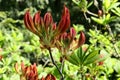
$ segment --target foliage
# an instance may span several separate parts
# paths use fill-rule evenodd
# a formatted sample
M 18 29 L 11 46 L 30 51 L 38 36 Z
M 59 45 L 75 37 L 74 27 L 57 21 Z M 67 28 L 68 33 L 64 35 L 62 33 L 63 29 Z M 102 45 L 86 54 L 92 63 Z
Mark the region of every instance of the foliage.
M 29 67 L 36 63 L 36 67 L 38 71 L 37 70 L 39 79 L 51 78 L 50 76 L 55 79 L 60 80 L 61 76 L 59 73 L 58 69 L 54 66 L 50 58 L 49 52 L 51 52 L 49 50 L 43 49 L 39 46 L 41 46 L 41 42 L 39 40 L 39 36 L 37 36 L 26 29 L 23 21 L 25 13 L 28 9 L 32 16 L 38 11 L 41 11 L 41 16 L 42 16 L 48 11 L 52 13 L 53 19 L 56 24 L 59 22 L 63 7 L 63 4 L 67 6 L 70 12 L 71 25 L 76 31 L 75 41 L 76 40 L 78 40 L 81 31 L 85 32 L 86 40 L 85 44 L 80 47 L 76 49 L 72 49 L 70 48 L 66 51 L 70 54 L 68 55 L 62 55 L 63 53 L 61 55 L 61 49 L 67 49 L 65 48 L 51 48 L 51 51 L 54 60 L 59 69 L 63 68 L 62 69 L 62 73 L 64 77 L 65 80 L 78 80 L 82 79 L 93 80 L 95 79 L 100 80 L 119 80 L 120 74 L 120 65 L 119 67 L 120 61 L 119 62 L 120 56 L 120 21 L 120 4 L 119 0 L 72 0 L 68 1 L 58 0 L 0 0 L 0 80 L 20 80 L 20 76 L 15 69 L 15 64 L 21 65 L 21 62 L 24 62 L 25 67 Z M 69 34 L 70 34 L 70 30 L 65 31 Z M 20 65 L 17 69 L 21 69 Z M 64 44 L 61 40 L 61 45 Z M 64 62 L 64 65 L 61 63 Z M 72 44 L 73 47 L 73 43 L 69 43 Z M 68 40 L 70 40 L 69 37 Z M 60 66 L 63 65 L 63 67 Z

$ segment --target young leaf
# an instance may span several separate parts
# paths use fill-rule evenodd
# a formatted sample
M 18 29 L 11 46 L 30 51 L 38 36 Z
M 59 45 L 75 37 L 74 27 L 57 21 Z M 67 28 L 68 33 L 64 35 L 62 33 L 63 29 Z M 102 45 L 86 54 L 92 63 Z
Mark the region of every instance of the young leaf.
M 81 65 L 80 64 L 78 56 L 77 57 L 76 53 L 74 53 L 68 57 L 67 60 L 71 63 L 77 66 Z
M 104 19 L 94 18 L 96 17 L 91 17 L 91 19 L 99 24 L 103 25 L 104 23 Z
M 84 59 L 84 65 L 86 65 L 96 61 L 99 57 L 98 50 L 95 50 L 91 52 L 87 55 L 86 56 Z

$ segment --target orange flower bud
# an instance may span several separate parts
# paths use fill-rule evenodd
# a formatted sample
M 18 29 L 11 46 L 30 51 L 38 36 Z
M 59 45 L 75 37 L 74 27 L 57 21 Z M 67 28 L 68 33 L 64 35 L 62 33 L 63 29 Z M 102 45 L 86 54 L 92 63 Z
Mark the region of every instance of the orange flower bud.
M 21 67 L 22 73 L 25 73 L 25 66 L 23 60 L 21 63 Z
M 22 72 L 21 76 L 21 80 L 24 78 L 26 79 L 24 80 L 38 80 L 38 75 L 37 68 L 35 62 L 34 64 L 29 66 L 25 66 L 23 62 L 21 64 L 21 70 Z M 18 67 L 17 65 L 16 68 Z
M 49 74 L 47 75 L 45 80 L 56 80 L 56 78 L 51 74 Z
M 18 63 L 16 63 L 14 67 L 15 67 L 15 70 L 18 74 L 19 72 L 18 67 Z
M 43 76 L 41 80 L 56 80 L 55 76 L 51 75 L 53 74 L 48 74 L 44 79 Z

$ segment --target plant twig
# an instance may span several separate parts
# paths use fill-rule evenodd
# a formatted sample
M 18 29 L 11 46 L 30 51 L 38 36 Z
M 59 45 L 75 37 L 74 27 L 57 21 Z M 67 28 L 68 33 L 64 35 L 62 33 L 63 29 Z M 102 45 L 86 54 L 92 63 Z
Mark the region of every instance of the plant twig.
M 51 50 L 51 48 L 48 48 L 51 60 L 54 65 L 60 74 L 61 76 L 61 80 L 64 80 L 64 77 L 62 73 L 59 69 L 53 58 Z
M 65 60 L 63 56 L 62 58 L 62 62 L 60 70 L 62 74 L 63 72 L 64 64 Z M 62 80 L 62 77 L 61 78 Z
M 112 40 L 113 47 L 114 49 L 116 54 L 119 55 L 119 53 L 118 53 L 115 45 L 114 44 L 115 39 L 111 29 L 109 25 L 106 25 L 107 30 L 108 29 L 110 36 L 111 34 Z
M 81 76 L 81 80 L 85 80 L 84 77 L 83 69 L 83 65 L 81 65 L 80 70 Z
M 98 15 L 87 10 L 87 13 L 93 16 L 98 17 Z

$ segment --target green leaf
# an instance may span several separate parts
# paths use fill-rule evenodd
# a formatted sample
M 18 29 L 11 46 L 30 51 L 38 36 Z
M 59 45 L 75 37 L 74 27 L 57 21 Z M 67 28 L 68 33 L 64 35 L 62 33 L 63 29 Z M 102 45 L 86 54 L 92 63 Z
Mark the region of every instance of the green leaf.
M 101 50 L 101 51 L 99 55 L 103 56 L 99 58 L 98 58 L 96 62 L 98 62 L 106 60 L 109 56 L 108 52 L 104 51 L 106 50 Z
M 115 71 L 120 74 L 120 61 L 117 61 L 114 67 Z
M 87 10 L 87 4 L 88 4 L 87 0 L 79 0 L 81 1 L 71 0 L 78 6 L 80 6 L 78 7 L 82 10 L 80 11 L 86 12 Z
M 79 5 L 80 1 L 72 0 L 76 5 Z
M 109 8 L 108 9 L 116 8 L 116 7 L 120 5 L 120 2 L 116 2 L 116 3 L 111 4 Z
M 24 51 L 29 53 L 30 52 L 34 51 L 36 48 L 36 47 L 32 45 L 25 44 L 23 45 L 24 47 Z
M 98 50 L 95 50 L 91 52 L 87 55 L 86 56 L 84 59 L 85 63 L 84 61 L 84 65 L 86 65 L 96 61 L 99 57 Z
M 91 1 L 87 6 L 88 9 L 93 3 L 93 1 Z
M 2 18 L 6 18 L 7 16 L 5 12 L 1 11 L 0 12 L 0 17 Z
M 0 68 L 0 74 L 2 74 L 7 70 L 5 68 Z
M 109 0 L 103 0 L 103 5 L 105 9 L 105 11 L 108 11 L 108 9 L 110 5 L 111 1 Z
M 84 63 L 82 62 L 83 60 L 83 54 L 84 54 L 82 50 L 82 47 L 80 47 L 79 49 L 78 47 L 77 54 L 78 58 L 79 58 L 81 63 Z
M 77 66 L 81 65 L 80 64 L 79 59 L 76 54 L 77 53 L 73 53 L 73 54 L 69 56 L 67 60 L 71 63 Z
M 115 8 L 111 10 L 113 13 L 120 17 L 120 7 L 116 8 Z
M 96 62 L 99 57 L 99 54 L 97 54 L 92 57 L 88 59 L 87 58 L 84 64 L 85 65 L 86 65 Z
M 103 25 L 104 23 L 104 19 L 94 18 L 96 17 L 91 17 L 91 19 L 99 24 Z
M 10 78 L 10 80 L 20 80 L 20 76 L 17 74 L 13 74 Z

